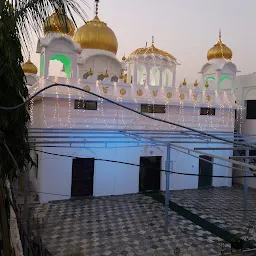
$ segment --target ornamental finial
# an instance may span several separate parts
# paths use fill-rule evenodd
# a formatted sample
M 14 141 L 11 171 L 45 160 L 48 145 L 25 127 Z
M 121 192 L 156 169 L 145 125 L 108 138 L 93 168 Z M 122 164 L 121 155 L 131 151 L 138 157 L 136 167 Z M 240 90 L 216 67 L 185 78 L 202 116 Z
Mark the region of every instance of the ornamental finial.
M 95 13 L 97 17 L 98 15 L 98 10 L 99 0 L 95 0 Z

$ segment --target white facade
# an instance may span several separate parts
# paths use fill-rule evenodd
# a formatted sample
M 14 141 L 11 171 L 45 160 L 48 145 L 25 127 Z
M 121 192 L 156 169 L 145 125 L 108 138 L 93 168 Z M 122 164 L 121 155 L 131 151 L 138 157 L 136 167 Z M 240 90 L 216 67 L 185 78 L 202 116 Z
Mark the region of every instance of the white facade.
M 234 119 L 237 106 L 233 88 L 237 70 L 235 65 L 230 61 L 219 59 L 209 61 L 201 70 L 202 78 L 198 84 L 178 84 L 176 80 L 177 62 L 175 58 L 165 52 L 158 49 L 153 45 L 148 48 L 152 53 L 147 52 L 132 54 L 126 59 L 119 61 L 113 52 L 100 49 L 83 49 L 68 36 L 56 33 L 49 33 L 39 40 L 37 50 L 41 55 L 40 75 L 29 89 L 30 95 L 54 83 L 76 86 L 87 91 L 101 96 L 140 112 L 141 104 L 158 105 L 165 105 L 165 113 L 146 113 L 147 115 L 178 124 L 207 132 L 220 132 L 232 137 L 234 130 Z M 39 95 L 34 99 L 30 107 L 31 125 L 30 140 L 37 150 L 38 158 L 38 169 L 31 172 L 30 177 L 36 190 L 44 193 L 39 194 L 40 202 L 46 202 L 52 200 L 67 199 L 71 197 L 72 167 L 73 157 L 103 159 L 140 164 L 140 157 L 153 156 L 161 156 L 161 168 L 165 170 L 166 160 L 166 146 L 143 142 L 139 142 L 130 144 L 119 142 L 128 138 L 124 131 L 166 131 L 173 132 L 185 130 L 176 126 L 149 119 L 90 94 L 69 88 L 59 86 L 50 88 Z M 114 195 L 132 193 L 137 193 L 139 189 L 139 167 L 110 162 L 95 160 L 94 170 L 93 191 L 94 196 Z M 173 171 L 199 174 L 199 159 L 171 149 L 171 160 L 173 164 Z M 198 176 L 188 176 L 172 174 L 170 178 L 170 190 L 198 188 Z M 103 142 L 87 143 L 91 136 L 88 131 L 101 131 L 101 135 L 110 131 L 120 131 L 119 138 L 110 137 Z M 63 63 L 66 78 L 54 77 L 49 76 L 49 60 L 58 60 Z M 75 100 L 97 101 L 97 110 L 74 109 Z M 213 175 L 231 175 L 231 169 L 213 164 Z M 231 179 L 212 178 L 212 186 L 231 186 Z M 193 148 L 208 145 L 219 147 L 218 143 L 207 144 L 202 139 L 202 144 L 185 143 L 186 139 L 182 147 Z M 225 150 L 205 152 L 228 158 L 233 155 L 232 151 Z M 215 115 L 200 115 L 200 108 L 215 108 Z M 165 173 L 161 171 L 160 189 L 165 191 Z M 75 136 L 79 128 L 83 134 L 88 134 L 88 138 L 79 139 Z M 62 155 L 67 155 L 71 157 L 64 157 L 46 154 L 39 151 Z M 53 130 L 57 131 L 53 137 L 47 135 Z M 65 134 L 68 130 L 70 137 Z M 62 139 L 55 136 L 63 136 Z
M 246 115 L 247 111 L 247 101 L 250 100 L 256 100 L 256 74 L 252 72 L 252 74 L 245 75 L 241 75 L 236 77 L 236 81 L 234 85 L 234 90 L 237 100 L 237 102 L 244 108 L 239 110 L 237 117 L 236 128 L 241 134 L 242 137 L 246 137 L 251 136 L 251 142 L 254 140 L 253 135 L 256 135 L 256 119 L 247 119 Z M 248 182 L 248 186 L 254 188 L 256 188 L 256 181 L 253 179 L 249 179 Z M 241 179 L 235 179 L 235 182 L 240 184 L 244 184 L 245 179 L 243 178 L 239 178 Z M 234 171 L 234 175 L 237 176 L 244 175 L 244 172 L 240 171 Z M 247 141 L 250 142 L 250 140 Z

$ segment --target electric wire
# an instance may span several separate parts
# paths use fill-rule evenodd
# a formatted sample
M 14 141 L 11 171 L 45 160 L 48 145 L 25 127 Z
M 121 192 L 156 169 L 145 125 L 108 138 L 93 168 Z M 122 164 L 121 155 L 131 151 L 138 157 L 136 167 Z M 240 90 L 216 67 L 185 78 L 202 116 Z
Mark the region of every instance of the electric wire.
M 24 190 L 5 187 L 6 188 L 12 191 L 28 191 L 28 193 L 32 192 L 33 193 L 42 194 L 53 195 L 57 196 L 70 197 L 70 195 L 67 195 L 56 193 L 43 192 L 39 191 L 28 190 L 22 189 Z M 126 164 L 134 166 L 143 167 L 147 167 L 145 166 L 134 164 L 117 161 L 108 160 L 102 159 L 94 159 L 97 160 L 102 161 L 113 162 L 117 163 Z M 47 154 L 56 155 L 64 157 L 70 157 L 74 158 L 74 156 L 64 155 L 57 154 L 48 152 L 41 151 Z M 255 212 L 255 210 L 241 209 L 233 209 L 231 210 L 242 211 L 251 211 Z M 4 143 L 7 150 L 8 148 L 8 152 L 11 156 L 12 154 L 10 150 L 6 144 L 4 140 L 3 143 L 3 145 Z M 12 159 L 14 162 L 15 166 L 19 167 L 14 157 L 12 157 Z M 165 170 L 157 169 L 157 170 L 161 171 L 166 172 Z M 172 173 L 181 174 L 183 173 L 172 172 Z M 193 174 L 193 176 L 199 176 L 197 173 L 197 175 Z M 255 177 L 253 176 L 244 176 L 247 177 Z M 205 175 L 200 175 L 203 176 L 207 176 Z M 243 176 L 238 176 L 241 177 L 245 177 Z M 187 174 L 185 175 L 189 175 L 191 174 Z M 215 177 L 214 176 L 211 176 L 211 177 Z M 219 176 L 215 176 L 216 177 L 218 177 Z M 39 150 L 34 150 L 37 151 Z M 224 177 L 226 176 L 221 176 Z M 78 158 L 77 156 L 76 158 Z M 205 160 L 204 158 L 203 160 Z M 227 175 L 226 177 L 228 177 Z M 231 177 L 232 179 L 232 176 Z
M 187 173 L 164 170 L 157 168 L 153 168 L 161 172 L 169 172 L 172 174 L 176 174 L 186 176 L 196 176 L 205 177 L 224 178 L 255 178 L 255 176 L 234 176 L 216 175 L 207 175 L 191 173 Z M 122 164 L 139 167 L 145 168 L 150 166 L 146 166 L 132 163 L 121 161 L 104 159 L 98 158 L 94 158 L 95 161 L 99 161 L 117 163 Z M 39 150 L 33 150 L 35 151 L 51 155 L 55 155 L 56 156 L 73 158 L 78 159 L 82 157 L 79 157 L 68 155 L 53 153 L 48 152 Z M 213 162 L 209 161 L 209 162 L 214 164 Z M 206 160 L 204 159 L 202 158 L 202 160 Z M 229 168 L 231 168 L 230 166 Z
M 205 136 L 210 137 L 214 139 L 223 141 L 229 143 L 246 147 L 256 149 L 256 146 L 245 143 L 242 143 L 233 141 L 223 138 L 201 131 L 195 129 L 190 127 L 186 127 L 186 126 L 168 121 L 158 118 L 150 116 L 128 107 L 112 100 L 92 92 L 90 92 L 81 88 L 71 85 L 55 83 L 53 84 L 45 87 L 36 92 L 35 94 L 31 96 L 22 103 L 18 105 L 11 107 L 6 107 L 0 106 L 0 110 L 15 110 L 19 108 L 24 106 L 26 104 L 32 99 L 34 98 L 42 92 L 53 87 L 57 86 L 70 88 L 81 91 L 85 93 L 89 94 L 107 101 L 113 104 L 121 107 L 137 114 L 153 120 L 168 124 L 175 126 L 198 133 Z

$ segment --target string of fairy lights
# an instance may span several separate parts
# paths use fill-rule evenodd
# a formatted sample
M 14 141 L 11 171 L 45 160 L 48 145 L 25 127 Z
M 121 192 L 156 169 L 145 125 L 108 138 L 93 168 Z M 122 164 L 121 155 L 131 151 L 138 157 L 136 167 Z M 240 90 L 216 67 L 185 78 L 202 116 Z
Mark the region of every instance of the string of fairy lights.
M 98 101 L 101 117 L 97 115 L 89 116 L 87 110 L 83 109 L 73 110 L 73 104 L 74 92 L 69 88 L 65 91 L 59 91 L 58 86 L 55 87 L 55 95 L 54 110 L 52 116 L 50 114 L 49 103 L 45 101 L 46 97 L 52 97 L 42 92 L 41 101 L 42 114 L 45 127 L 52 128 L 58 118 L 59 127 L 67 127 L 72 128 L 78 124 L 83 119 L 87 127 L 89 128 L 99 124 L 98 119 L 102 120 L 104 122 L 104 126 L 109 129 L 119 126 L 130 128 L 136 126 L 136 129 L 145 129 L 146 125 L 152 127 L 152 122 L 148 123 L 145 119 L 134 113 L 130 116 L 125 115 L 125 110 L 116 105 L 115 114 L 106 107 L 103 99 Z M 200 129 L 203 130 L 209 127 L 215 130 L 221 126 L 227 128 L 234 122 L 234 111 L 231 103 L 225 91 L 223 94 L 223 103 L 220 103 L 219 108 L 217 108 L 208 101 L 207 107 L 211 108 L 215 107 L 217 114 L 216 113 L 217 119 L 211 115 L 200 116 L 200 102 L 198 102 L 198 98 L 193 98 L 193 113 L 191 118 L 191 112 L 184 111 L 184 98 L 180 96 L 180 104 L 173 106 L 170 99 L 166 97 L 163 99 L 165 107 L 165 114 L 162 115 L 164 120 L 175 120 L 182 125 L 199 126 Z M 140 102 L 138 93 L 138 89 L 131 85 L 130 87 L 132 99 L 132 103 L 136 111 L 140 111 Z M 122 104 L 126 104 L 124 97 L 120 92 L 119 86 L 115 83 L 113 96 Z M 34 85 L 31 91 L 32 94 L 36 93 L 39 89 L 44 89 L 47 80 L 41 77 L 37 84 Z M 155 101 L 154 97 L 151 92 L 149 86 L 146 86 L 143 93 L 145 93 L 143 100 L 147 99 L 147 102 L 151 104 Z M 34 108 L 35 100 L 30 100 L 30 113 L 31 123 L 34 124 Z M 236 121 L 239 125 L 239 128 L 241 132 L 242 114 L 242 109 L 240 106 L 237 111 L 237 117 Z M 63 94 L 66 94 L 68 99 L 68 107 L 61 106 L 59 101 Z M 172 130 L 176 129 L 176 127 L 169 124 L 167 125 L 163 124 L 156 127 L 154 123 L 154 129 L 160 130 L 167 127 Z M 98 80 L 95 85 L 97 94 L 101 95 L 103 94 L 99 82 Z M 86 93 L 80 92 L 77 96 L 78 100 L 86 99 L 87 95 Z M 80 79 L 76 82 L 79 87 L 84 88 L 85 85 Z M 179 88 L 176 88 L 177 97 L 185 93 L 180 92 Z M 194 96 L 193 91 L 189 89 L 190 97 Z M 160 96 L 164 91 L 163 87 L 159 92 Z M 219 98 L 217 90 L 215 93 L 215 98 Z M 66 84 L 70 83 L 70 79 L 66 79 Z M 201 96 L 205 99 L 204 90 Z M 54 82 L 57 82 L 58 78 L 55 78 Z M 177 116 L 176 110 L 178 110 L 178 114 Z M 64 112 L 66 116 L 62 116 Z M 131 117 L 132 121 L 129 120 Z
M 173 120 L 174 117 L 181 124 L 186 126 L 186 122 L 192 122 L 193 127 L 198 126 L 202 130 L 210 126 L 213 129 L 218 129 L 221 125 L 226 128 L 230 126 L 233 122 L 234 112 L 233 107 L 228 98 L 226 92 L 224 92 L 222 102 L 219 103 L 219 114 L 215 116 L 221 117 L 221 123 L 218 119 L 213 120 L 213 115 L 200 116 L 200 103 L 198 100 L 198 92 L 189 88 L 189 100 L 192 99 L 193 107 L 192 121 L 190 120 L 190 115 L 184 111 L 184 106 L 187 96 L 186 92 L 175 86 L 176 96 L 171 92 L 167 92 L 167 96 L 163 97 L 166 92 L 163 86 L 155 90 L 149 86 L 149 77 L 151 77 L 153 71 L 147 67 L 146 72 L 146 79 L 142 90 L 134 87 L 137 81 L 130 84 L 131 96 L 133 100 L 133 105 L 136 111 L 140 111 L 141 99 L 146 100 L 148 108 L 153 107 L 152 116 L 155 117 L 155 100 L 160 98 L 163 103 L 164 100 L 165 110 L 165 114 L 161 117 L 166 120 Z M 50 118 L 49 114 L 45 114 L 45 93 L 43 92 L 41 97 L 43 118 L 45 127 L 52 128 L 57 118 L 61 127 L 67 127 L 71 128 L 75 126 L 80 118 L 83 118 L 85 123 L 88 128 L 92 125 L 99 124 L 98 118 L 102 119 L 106 128 L 110 129 L 120 125 L 126 128 L 129 128 L 135 125 L 139 129 L 144 129 L 148 124 L 137 113 L 132 113 L 132 121 L 128 121 L 125 114 L 125 109 L 117 105 L 115 109 L 115 114 L 105 108 L 105 103 L 103 99 L 97 99 L 101 115 L 101 118 L 96 115 L 90 116 L 84 107 L 82 111 L 79 107 L 74 115 L 72 107 L 73 95 L 69 87 L 68 90 L 68 108 L 65 117 L 62 115 L 60 105 L 60 95 L 58 91 L 58 87 L 55 88 L 55 100 L 53 118 Z M 156 61 L 156 57 L 154 53 L 148 53 L 150 47 L 147 47 L 144 56 L 144 62 L 147 56 L 151 56 L 152 65 L 157 71 L 160 76 L 156 78 L 161 84 L 165 83 L 169 83 L 169 78 L 167 74 L 163 83 L 163 69 L 160 73 L 161 63 Z M 124 98 L 127 96 L 127 90 L 123 88 L 119 89 L 115 81 L 113 88 L 114 92 L 110 97 L 114 97 L 116 101 L 125 104 Z M 210 90 L 202 90 L 202 96 L 201 103 L 206 104 L 208 108 L 214 107 L 211 102 L 211 97 L 207 92 Z M 106 97 L 109 88 L 100 86 L 101 81 L 96 81 L 96 93 L 102 95 L 102 87 Z M 43 89 L 45 85 L 44 78 L 40 78 L 39 82 L 33 86 L 33 94 L 38 88 Z M 29 109 L 32 125 L 34 122 L 34 106 L 35 102 L 33 98 L 30 103 L 30 109 Z M 155 122 L 151 122 L 150 126 L 157 130 L 161 130 L 166 124 Z M 242 126 L 242 110 L 239 106 L 236 123 L 238 121 L 240 131 Z M 173 111 L 178 106 L 173 107 L 170 103 L 172 100 L 179 101 L 178 112 L 178 118 Z M 82 92 L 78 92 L 78 100 L 86 98 L 86 94 Z M 85 87 L 79 78 L 76 84 L 81 87 Z M 224 56 L 222 43 L 220 43 L 221 50 L 223 58 L 227 61 Z M 168 127 L 173 130 L 177 127 L 169 124 Z M 215 99 L 219 98 L 217 90 L 215 92 Z M 66 84 L 70 83 L 69 79 L 66 79 Z M 152 38 L 152 48 L 154 43 L 154 38 Z M 127 75 L 128 83 L 131 77 Z M 56 76 L 54 82 L 56 83 L 58 78 Z M 134 75 L 133 80 L 138 79 Z M 215 107 L 216 111 L 218 114 L 218 108 Z M 121 116 L 121 124 L 120 122 L 119 113 Z M 133 57 L 138 59 L 138 55 Z M 137 69 L 137 64 L 133 67 Z M 197 115 L 197 123 L 195 120 Z M 221 31 L 220 38 L 221 40 Z

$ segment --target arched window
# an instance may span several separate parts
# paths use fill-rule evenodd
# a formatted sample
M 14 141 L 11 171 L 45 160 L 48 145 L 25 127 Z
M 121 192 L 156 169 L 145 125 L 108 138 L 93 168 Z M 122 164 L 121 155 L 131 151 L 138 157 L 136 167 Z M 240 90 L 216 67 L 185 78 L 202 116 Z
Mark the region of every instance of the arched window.
M 153 67 L 152 69 L 151 67 L 150 74 L 150 82 L 149 84 L 153 86 L 158 86 L 160 82 L 160 72 L 158 68 L 157 67 Z
M 147 72 L 145 67 L 143 66 L 141 66 L 137 68 L 137 84 L 144 84 L 146 80 L 146 76 Z
M 172 82 L 173 76 L 172 72 L 168 69 L 165 69 L 162 74 L 162 86 L 167 87 L 165 86 L 169 87 L 172 86 Z
M 118 77 L 116 75 L 111 78 L 111 82 L 118 82 Z
M 220 80 L 220 88 L 224 90 L 232 89 L 232 79 L 231 77 L 227 75 L 223 75 Z
M 83 75 L 83 79 L 87 79 L 89 76 L 89 72 L 87 72 Z
M 70 58 L 62 54 L 56 54 L 52 56 L 51 55 L 50 61 L 58 61 L 62 63 L 63 64 L 62 67 L 63 67 L 61 71 L 65 73 L 67 78 L 71 78 L 71 63 L 72 65 Z M 49 70 L 51 70 L 50 66 L 49 65 Z
M 98 76 L 97 80 L 102 81 L 104 80 L 105 76 L 102 74 L 98 75 Z

